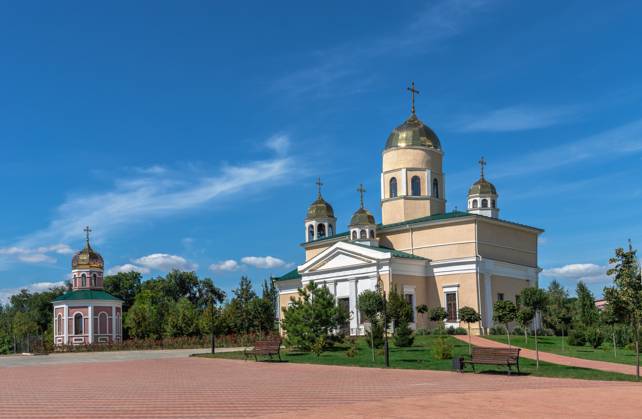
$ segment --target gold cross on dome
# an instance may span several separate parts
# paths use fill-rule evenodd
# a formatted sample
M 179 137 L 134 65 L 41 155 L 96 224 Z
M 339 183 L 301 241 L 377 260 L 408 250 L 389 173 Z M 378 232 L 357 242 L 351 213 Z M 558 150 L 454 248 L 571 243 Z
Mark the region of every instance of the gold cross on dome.
M 481 178 L 485 177 L 484 176 L 484 167 L 487 163 L 483 156 L 482 156 L 480 160 L 477 162 L 480 164 L 481 174 Z
M 363 196 L 363 195 L 366 191 L 362 184 L 360 184 L 358 189 L 357 190 L 360 194 L 360 205 L 362 209 L 364 207 Z
M 415 114 L 415 94 L 419 95 L 417 94 L 421 93 L 419 91 L 415 89 L 415 85 L 413 80 L 411 83 L 411 87 L 407 87 L 407 90 L 411 92 L 411 101 L 412 105 L 411 110 L 412 114 Z
M 90 226 L 86 226 L 84 230 L 83 230 L 86 234 L 86 239 L 88 243 L 89 241 L 89 236 L 91 231 L 92 233 L 92 230 L 88 227 Z
M 316 182 L 314 183 L 317 185 L 318 191 L 318 197 L 321 197 L 321 188 L 323 185 L 323 184 L 320 179 L 320 177 L 318 177 Z

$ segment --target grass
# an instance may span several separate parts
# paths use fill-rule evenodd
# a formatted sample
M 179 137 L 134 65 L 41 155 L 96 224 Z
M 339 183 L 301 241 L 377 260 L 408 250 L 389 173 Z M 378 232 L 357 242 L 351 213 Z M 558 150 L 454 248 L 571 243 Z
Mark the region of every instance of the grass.
M 291 351 L 282 351 L 282 358 L 284 362 L 365 367 L 384 368 L 384 360 L 381 351 L 377 352 L 374 363 L 371 357 L 371 351 L 364 338 L 357 338 L 357 345 L 358 350 L 356 356 L 351 358 L 345 355 L 349 345 L 345 344 L 338 345 L 323 353 L 318 357 L 312 353 Z M 416 369 L 452 371 L 452 359 L 440 360 L 433 357 L 431 349 L 436 337 L 432 336 L 417 336 L 414 345 L 408 348 L 398 348 L 391 344 L 390 349 L 390 364 L 391 368 L 408 369 Z M 540 369 L 536 370 L 534 361 L 523 358 L 520 361 L 520 371 L 525 375 L 548 377 L 569 378 L 612 381 L 634 381 L 635 377 L 627 375 L 559 365 L 540 362 Z M 445 338 L 454 346 L 454 357 L 464 356 L 468 355 L 468 344 L 449 336 Z M 232 359 L 245 359 L 243 352 L 230 352 L 218 354 L 199 354 L 193 356 Z M 499 366 L 476 366 L 477 371 L 483 373 L 505 373 L 506 369 Z M 469 366 L 466 371 L 471 371 Z
M 543 352 L 547 352 L 567 356 L 593 360 L 610 362 L 624 364 L 635 365 L 636 360 L 636 356 L 634 351 L 621 348 L 617 348 L 617 357 L 614 356 L 613 349 L 611 345 L 607 342 L 600 348 L 595 349 L 590 346 L 571 346 L 564 342 L 564 350 L 562 350 L 562 338 L 559 336 L 538 336 L 538 342 L 539 350 Z M 511 344 L 523 348 L 535 350 L 535 341 L 533 336 L 528 337 L 527 343 L 523 335 L 511 335 Z M 507 343 L 506 335 L 493 335 L 484 337 L 498 342 Z

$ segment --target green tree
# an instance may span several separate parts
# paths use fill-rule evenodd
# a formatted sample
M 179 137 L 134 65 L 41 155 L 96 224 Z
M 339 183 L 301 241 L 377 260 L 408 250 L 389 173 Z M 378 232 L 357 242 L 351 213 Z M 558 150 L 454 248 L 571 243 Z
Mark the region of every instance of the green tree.
M 603 323 L 611 327 L 612 341 L 614 357 L 617 357 L 617 343 L 616 334 L 618 325 L 626 320 L 626 308 L 623 304 L 622 300 L 615 294 L 616 290 L 613 288 L 608 287 L 604 289 L 604 296 L 606 301 L 608 302 L 601 313 L 601 318 Z
M 394 342 L 397 347 L 409 347 L 413 345 L 414 341 L 414 337 L 412 329 L 410 328 L 409 321 L 407 316 L 402 316 L 399 320 L 393 336 Z
M 428 312 L 429 311 L 429 307 L 425 304 L 420 304 L 422 305 L 418 305 L 416 308 L 417 313 L 420 314 L 424 319 L 424 317 Z
M 535 315 L 534 311 L 529 307 L 522 307 L 518 309 L 516 316 L 516 320 L 519 325 L 524 331 L 525 342 L 528 343 L 528 328 Z
M 613 304 L 620 307 L 626 320 L 633 330 L 634 336 L 636 355 L 636 376 L 639 381 L 640 377 L 640 324 L 642 320 L 642 277 L 640 265 L 637 259 L 636 252 L 633 248 L 629 239 L 628 249 L 618 248 L 615 252 L 615 256 L 608 261 L 613 267 L 608 270 L 607 274 L 614 277 L 614 286 L 605 288 L 604 294 L 607 299 L 607 304 Z
M 468 332 L 469 356 L 472 352 L 472 348 L 471 337 L 470 324 L 478 322 L 482 319 L 480 315 L 474 308 L 468 306 L 464 306 L 459 309 L 459 316 L 461 320 L 467 324 Z
M 181 297 L 176 303 L 172 305 L 167 316 L 165 327 L 165 335 L 170 337 L 187 336 L 193 336 L 199 334 L 198 313 L 195 307 L 187 297 Z
M 530 287 L 523 290 L 521 296 L 521 300 L 525 308 L 528 308 L 532 310 L 536 319 L 540 319 L 540 313 L 546 308 L 547 302 L 547 293 L 542 289 L 534 287 Z M 539 368 L 538 334 L 539 324 L 536 324 L 534 328 L 534 332 L 536 355 L 536 368 Z
M 159 288 L 152 287 L 151 289 L 143 289 L 136 297 L 134 303 L 124 317 L 124 322 L 126 327 L 129 331 L 130 336 L 141 338 L 163 339 L 164 331 L 166 319 L 174 302 L 161 292 Z
M 379 347 L 378 344 L 383 344 L 383 326 L 381 323 L 381 316 L 383 311 L 384 303 L 381 293 L 373 290 L 365 290 L 358 296 L 357 307 L 370 324 L 370 330 L 366 331 L 367 337 L 372 354 L 372 360 L 374 363 L 375 357 L 375 349 Z
M 133 305 L 136 295 L 140 291 L 142 276 L 139 272 L 130 271 L 132 272 L 123 272 L 112 275 L 105 276 L 104 281 L 104 287 L 105 291 L 114 296 L 123 300 L 123 312 L 125 312 Z
M 254 327 L 254 317 L 252 312 L 251 303 L 257 296 L 252 287 L 252 283 L 246 276 L 242 276 L 239 285 L 239 287 L 233 290 L 233 297 L 230 302 L 229 305 L 234 317 L 234 327 L 236 332 L 239 333 L 246 334 L 252 331 Z
M 509 323 L 515 320 L 517 311 L 516 306 L 511 301 L 505 300 L 499 300 L 494 303 L 493 309 L 493 320 L 497 322 L 505 325 L 506 330 L 507 334 L 507 338 L 509 347 L 511 346 L 510 340 Z
M 334 297 L 325 286 L 321 287 L 312 282 L 298 290 L 298 298 L 291 297 L 290 306 L 283 310 L 283 317 L 282 326 L 286 334 L 286 345 L 299 348 L 305 351 L 310 351 L 315 343 L 319 342 L 319 338 L 329 336 L 332 331 L 340 326 L 345 320 L 345 313 L 337 306 Z M 325 339 L 324 344 L 326 348 L 334 342 L 330 339 Z
M 443 307 L 439 306 L 440 307 L 435 307 L 430 309 L 429 312 L 429 319 L 434 322 L 440 322 L 440 326 L 443 327 L 443 321 L 448 317 L 448 313 L 447 312 Z
M 407 324 L 411 320 L 412 314 L 412 308 L 400 293 L 399 294 L 394 286 L 388 295 L 387 306 L 387 312 L 388 320 L 393 323 L 393 334 L 396 329 L 397 325 L 404 320 Z
M 583 281 L 579 281 L 576 289 L 577 299 L 575 303 L 576 320 L 579 329 L 580 328 L 595 326 L 599 318 L 599 313 L 597 308 L 595 305 L 595 299 L 593 293 L 588 288 Z

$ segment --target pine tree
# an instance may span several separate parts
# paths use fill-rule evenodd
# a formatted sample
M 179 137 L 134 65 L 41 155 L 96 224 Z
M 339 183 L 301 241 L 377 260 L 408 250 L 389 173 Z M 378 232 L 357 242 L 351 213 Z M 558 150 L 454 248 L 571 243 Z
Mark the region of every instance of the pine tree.
M 576 318 L 579 328 L 595 326 L 599 317 L 599 312 L 595 304 L 595 300 L 594 296 L 583 281 L 579 281 L 576 289 L 577 299 L 575 303 Z

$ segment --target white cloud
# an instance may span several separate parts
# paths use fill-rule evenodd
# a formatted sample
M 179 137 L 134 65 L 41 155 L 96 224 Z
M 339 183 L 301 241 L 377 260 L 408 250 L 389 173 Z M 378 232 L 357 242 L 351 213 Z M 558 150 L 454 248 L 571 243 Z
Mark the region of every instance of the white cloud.
M 606 273 L 609 268 L 608 266 L 602 266 L 590 263 L 579 263 L 577 264 L 568 264 L 560 267 L 545 269 L 541 272 L 543 276 L 553 279 L 567 279 L 576 282 L 581 280 L 586 283 L 599 283 L 606 282 L 610 280 Z
M 237 261 L 233 260 L 227 260 L 215 263 L 214 263 L 209 266 L 209 269 L 213 271 L 233 271 L 238 269 L 239 265 Z
M 42 246 L 36 248 L 32 248 L 19 246 L 15 246 L 0 248 L 0 254 L 13 260 L 16 260 L 27 263 L 53 263 L 57 259 L 50 255 L 53 254 L 65 255 L 73 253 L 73 251 L 68 245 L 62 244 L 54 244 L 56 245 Z
M 259 257 L 255 256 L 242 257 L 241 262 L 247 265 L 263 269 L 278 268 L 290 265 L 282 260 L 278 258 L 270 256 Z
M 134 260 L 134 263 L 150 270 L 169 271 L 176 269 L 184 271 L 192 271 L 197 269 L 198 265 L 188 261 L 184 258 L 180 256 L 162 253 L 154 253 Z
M 10 297 L 14 295 L 20 293 L 21 289 L 26 289 L 31 292 L 40 292 L 49 290 L 53 288 L 58 287 L 65 286 L 65 281 L 59 281 L 57 282 L 39 282 L 16 288 L 10 288 L 0 289 L 0 304 L 5 304 L 9 302 Z
M 116 265 L 107 270 L 107 275 L 113 275 L 118 273 L 137 272 L 144 274 L 148 274 L 150 271 L 150 269 L 142 266 L 138 266 L 130 263 L 128 263 L 121 265 Z
M 464 132 L 504 132 L 529 130 L 548 127 L 569 121 L 579 110 L 577 107 L 567 106 L 532 107 L 531 106 L 513 106 L 494 110 L 479 116 L 471 117 L 465 117 L 460 121 L 458 130 Z
M 277 153 L 277 155 L 285 155 L 289 150 L 290 146 L 290 142 L 289 137 L 285 135 L 280 134 L 272 137 L 267 141 L 266 146 L 270 149 Z

